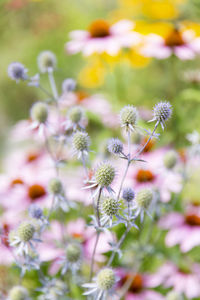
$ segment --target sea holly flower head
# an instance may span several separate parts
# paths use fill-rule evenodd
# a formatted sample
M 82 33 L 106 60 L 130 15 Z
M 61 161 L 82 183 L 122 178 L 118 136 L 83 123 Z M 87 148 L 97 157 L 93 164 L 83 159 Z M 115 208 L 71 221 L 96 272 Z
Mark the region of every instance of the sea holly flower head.
M 42 296 L 41 294 L 38 298 L 38 300 L 58 300 L 62 298 L 67 292 L 67 288 L 65 283 L 64 282 L 60 280 L 55 278 L 51 279 L 50 278 L 46 278 L 42 280 L 41 281 L 43 285 L 42 287 L 37 289 L 38 291 L 42 292 Z
M 135 193 L 133 189 L 131 188 L 124 188 L 123 190 L 122 197 L 126 202 L 130 203 L 135 197 Z
M 136 108 L 133 106 L 129 105 L 122 108 L 122 110 L 120 112 L 120 119 L 121 127 L 126 127 L 127 131 L 129 129 L 133 131 L 135 130 L 137 124 L 138 118 L 138 112 Z
M 118 213 L 120 205 L 119 201 L 115 198 L 110 196 L 104 198 L 103 201 L 101 205 L 101 212 L 102 216 L 101 220 L 101 224 L 105 224 L 109 223 L 109 226 L 112 227 L 113 223 L 112 221 L 114 216 L 116 216 Z
M 108 143 L 107 148 L 110 153 L 117 154 L 121 154 L 123 150 L 123 145 L 121 141 L 117 138 L 113 138 L 109 140 Z
M 38 65 L 38 67 L 41 73 L 45 73 L 51 71 L 53 71 L 56 67 L 57 61 L 56 57 L 54 53 L 48 50 L 44 51 L 42 51 L 39 55 L 37 59 Z
M 66 93 L 74 91 L 76 87 L 76 82 L 75 80 L 71 78 L 68 78 L 64 80 L 62 84 L 62 89 L 63 93 Z
M 90 143 L 90 139 L 87 133 L 86 132 L 76 131 L 73 136 L 73 140 L 72 141 L 74 150 L 77 154 L 78 158 L 79 158 L 84 155 L 85 156 L 89 155 L 88 154 Z
M 107 297 L 113 294 L 114 294 L 114 286 L 117 280 L 116 281 L 116 276 L 114 271 L 110 268 L 105 268 L 101 270 L 93 280 L 95 282 L 91 283 L 83 284 L 84 289 L 85 288 L 86 288 L 90 289 L 82 295 L 90 295 L 94 294 L 95 299 L 99 299 L 97 300 L 104 299 L 108 299 Z
M 165 122 L 171 117 L 172 113 L 172 107 L 170 103 L 165 101 L 165 102 L 160 101 L 157 105 L 156 104 L 153 110 L 153 119 L 148 122 L 156 121 L 156 124 L 158 124 L 160 123 L 163 130 L 164 130 Z
M 97 169 L 95 173 L 95 179 L 97 184 L 102 187 L 106 187 L 111 186 L 109 185 L 113 182 L 115 175 L 115 170 L 113 166 L 109 163 L 108 162 L 104 162 L 100 164 L 100 165 Z
M 26 69 L 24 65 L 18 62 L 15 62 L 11 63 L 8 67 L 8 75 L 11 79 L 17 81 L 15 82 L 19 82 L 21 80 L 26 80 L 28 78 L 26 74 L 28 70 Z
M 167 152 L 164 157 L 164 164 L 167 169 L 171 169 L 175 166 L 177 162 L 178 156 L 176 152 L 177 151 L 171 150 Z
M 136 215 L 137 217 L 140 213 L 140 218 L 141 222 L 143 221 L 144 217 L 144 212 L 146 212 L 151 218 L 151 216 L 148 211 L 148 208 L 153 199 L 153 193 L 151 189 L 145 188 L 141 190 L 140 190 L 136 195 L 135 201 L 133 205 L 133 209 L 136 209 Z
M 74 131 L 78 129 L 84 130 L 83 121 L 85 117 L 84 115 L 84 111 L 83 111 L 82 107 L 78 106 L 74 106 L 70 108 L 67 113 L 67 120 L 63 123 L 65 127 L 66 130 L 71 129 L 75 130 Z
M 50 193 L 55 195 L 60 194 L 63 192 L 63 186 L 61 181 L 59 181 L 61 180 L 57 178 L 53 178 L 51 179 L 50 180 L 48 186 L 49 191 Z
M 62 265 L 61 274 L 63 275 L 69 270 L 71 271 L 73 275 L 76 275 L 77 273 L 80 268 L 82 259 L 82 248 L 80 244 L 75 242 L 72 242 L 68 244 L 66 248 L 66 255 L 61 257 L 61 259 L 59 263 Z
M 25 287 L 21 286 L 14 286 L 10 291 L 8 295 L 8 300 L 30 300 L 28 291 Z

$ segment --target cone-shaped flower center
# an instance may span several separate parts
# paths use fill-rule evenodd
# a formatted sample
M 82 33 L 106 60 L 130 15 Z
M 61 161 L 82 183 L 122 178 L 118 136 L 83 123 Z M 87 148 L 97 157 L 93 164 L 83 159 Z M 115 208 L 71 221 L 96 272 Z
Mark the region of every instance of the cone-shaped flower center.
M 151 151 L 155 144 L 155 140 L 153 139 L 151 139 L 145 147 L 143 151 L 143 152 L 147 152 Z M 142 146 L 143 144 L 144 146 L 147 141 L 148 139 L 149 138 L 145 137 L 142 142 Z
M 170 32 L 168 36 L 166 37 L 165 41 L 165 45 L 169 47 L 173 47 L 180 46 L 184 45 L 185 43 L 180 32 L 176 29 L 174 29 L 174 30 Z
M 10 187 L 14 187 L 16 185 L 23 185 L 24 183 L 24 181 L 20 178 L 16 178 L 12 180 L 10 185 L 12 186 Z
M 28 191 L 28 195 L 31 200 L 32 201 L 37 200 L 37 199 L 46 195 L 46 191 L 44 187 L 43 186 L 38 184 L 34 184 L 34 185 L 29 186 Z
M 185 221 L 188 225 L 193 226 L 200 226 L 200 216 L 198 216 L 194 214 L 187 214 L 185 217 Z
M 132 280 L 131 284 L 129 288 L 129 291 L 133 293 L 140 293 L 141 289 L 142 291 L 143 285 L 143 280 L 141 275 L 139 274 L 134 274 L 136 275 L 129 273 L 127 274 L 122 278 L 121 283 L 123 285 L 132 278 Z
M 102 20 L 97 20 L 95 21 L 90 25 L 89 30 L 91 37 L 96 38 L 102 38 L 106 37 L 110 35 L 109 29 L 109 25 L 106 21 Z
M 139 169 L 136 175 L 136 180 L 140 183 L 148 182 L 152 182 L 155 178 L 155 175 L 149 170 L 147 170 Z
M 9 242 L 8 237 L 10 229 L 8 224 L 6 223 L 5 222 L 2 226 L 2 233 L 1 240 L 2 244 L 6 246 L 7 247 L 9 247 Z
M 26 161 L 29 163 L 30 163 L 38 159 L 40 155 L 40 154 L 36 152 L 32 152 L 28 154 L 27 157 Z

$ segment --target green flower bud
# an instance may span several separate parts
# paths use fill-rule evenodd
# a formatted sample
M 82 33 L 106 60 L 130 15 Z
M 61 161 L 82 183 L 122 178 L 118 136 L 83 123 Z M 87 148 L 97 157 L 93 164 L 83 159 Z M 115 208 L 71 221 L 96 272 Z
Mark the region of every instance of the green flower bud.
M 106 197 L 108 198 L 104 198 L 102 205 L 102 212 L 106 214 L 106 215 L 111 217 L 117 214 L 117 213 L 119 209 L 119 203 L 117 199 L 110 197 Z
M 105 162 L 106 163 L 102 163 L 98 168 L 95 173 L 95 177 L 97 184 L 101 186 L 102 187 L 107 187 L 113 182 L 115 175 L 115 170 L 113 166 L 109 163 Z
M 127 105 L 129 106 L 126 106 L 121 110 L 120 115 L 120 121 L 122 126 L 126 126 L 131 125 L 134 127 L 137 123 L 138 117 L 138 113 L 137 109 L 133 106 Z
M 143 189 L 139 191 L 136 196 L 136 202 L 138 206 L 138 207 L 147 209 L 148 207 L 151 202 L 153 198 L 153 194 L 151 190 L 149 189 Z
M 37 102 L 32 106 L 31 111 L 31 116 L 32 120 L 36 121 L 40 123 L 45 123 L 47 119 L 48 115 L 48 109 L 46 104 L 42 102 Z
M 21 223 L 18 228 L 17 233 L 21 241 L 28 242 L 33 236 L 35 232 L 35 228 L 30 222 L 26 222 L 26 221 L 22 223 Z
M 100 271 L 97 276 L 97 284 L 98 288 L 104 291 L 106 291 L 112 288 L 115 283 L 115 275 L 113 270 L 109 268 L 105 268 Z
M 166 168 L 171 169 L 176 165 L 178 157 L 177 158 L 177 153 L 173 150 L 171 150 L 167 152 L 164 157 L 164 164 Z
M 166 296 L 166 300 L 182 300 L 183 299 L 181 295 L 180 295 L 176 292 L 174 291 L 169 292 Z
M 57 61 L 56 58 L 55 54 L 53 52 L 46 50 L 48 51 L 43 51 L 39 54 L 38 59 L 38 64 L 39 70 L 43 73 L 45 73 L 49 71 L 49 69 L 55 69 Z
M 80 151 L 88 151 L 89 145 L 90 144 L 90 140 L 88 134 L 84 132 L 77 131 L 73 136 L 73 145 L 75 149 L 75 150 Z
M 77 123 L 75 124 L 79 123 L 83 116 L 83 113 L 82 108 L 81 108 L 77 106 L 76 107 L 72 107 L 69 111 L 68 115 L 70 120 L 74 123 Z
M 57 178 L 54 178 L 50 179 L 48 186 L 49 191 L 50 193 L 55 195 L 57 194 L 61 194 L 63 191 L 63 186 L 61 181 Z
M 9 295 L 9 300 L 24 300 L 28 299 L 29 294 L 28 293 L 27 289 L 25 287 L 19 286 L 15 286 L 10 290 Z
M 79 260 L 81 255 L 81 251 L 80 246 L 74 243 L 73 244 L 69 244 L 67 247 L 66 252 L 66 256 L 68 261 L 73 263 L 78 261 Z

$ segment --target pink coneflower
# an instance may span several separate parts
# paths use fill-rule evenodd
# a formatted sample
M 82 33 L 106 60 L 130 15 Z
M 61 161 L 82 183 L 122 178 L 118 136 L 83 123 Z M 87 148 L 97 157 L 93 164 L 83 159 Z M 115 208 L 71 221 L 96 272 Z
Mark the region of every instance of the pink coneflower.
M 66 49 L 67 53 L 72 54 L 82 52 L 84 56 L 88 56 L 94 53 L 107 53 L 112 56 L 117 55 L 122 47 L 130 47 L 138 44 L 141 40 L 140 34 L 136 32 L 132 31 L 134 25 L 132 21 L 128 20 L 122 20 L 110 26 L 108 22 L 104 20 L 95 20 L 89 27 L 88 31 L 84 30 L 80 30 L 72 31 L 70 34 L 71 41 L 66 44 Z
M 131 280 L 131 283 L 127 293 L 125 296 L 125 300 L 164 300 L 164 297 L 159 293 L 150 289 L 157 286 L 158 285 L 154 284 L 151 278 L 151 275 L 135 273 L 130 271 L 127 271 L 123 269 L 119 269 L 121 270 L 118 270 L 118 275 L 120 279 L 119 283 L 119 287 L 122 287 L 127 281 Z
M 160 220 L 159 225 L 163 228 L 169 230 L 166 236 L 165 242 L 168 247 L 173 247 L 171 246 L 179 245 L 182 252 L 190 251 L 194 247 L 200 245 L 200 206 L 191 206 L 186 210 L 185 215 L 177 212 L 172 212 L 165 216 Z
M 147 36 L 144 40 L 144 45 L 141 49 L 141 53 L 145 56 L 150 57 L 154 57 L 158 59 L 165 59 L 172 55 L 172 54 L 176 55 L 179 59 L 183 60 L 187 60 L 194 59 L 197 53 L 199 53 L 200 47 L 200 39 L 195 37 L 194 32 L 190 30 L 181 31 L 175 27 L 165 38 L 155 34 L 151 34 Z
M 190 264 L 189 268 L 181 267 L 180 268 L 170 262 L 168 262 L 162 266 L 156 273 L 152 278 L 152 283 L 162 284 L 164 287 L 169 288 L 173 287 L 174 291 L 179 295 L 184 294 L 187 298 L 188 299 L 199 298 L 200 294 L 200 265 L 196 264 Z

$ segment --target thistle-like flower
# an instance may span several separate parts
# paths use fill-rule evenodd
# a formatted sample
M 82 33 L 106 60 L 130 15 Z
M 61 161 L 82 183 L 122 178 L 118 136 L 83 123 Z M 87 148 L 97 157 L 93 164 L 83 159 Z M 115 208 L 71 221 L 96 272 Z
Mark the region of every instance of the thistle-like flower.
M 150 204 L 153 199 L 153 194 L 152 190 L 146 188 L 141 190 L 136 194 L 136 197 L 135 202 L 133 208 L 136 208 L 136 215 L 139 215 L 140 213 L 140 218 L 141 222 L 143 222 L 144 216 L 144 212 L 146 212 L 151 218 L 151 216 L 148 211 L 148 208 Z
M 8 300 L 30 300 L 29 296 L 29 292 L 28 291 L 25 287 L 21 286 L 14 286 L 10 291 L 8 295 Z
M 60 300 L 67 292 L 67 290 L 66 283 L 58 279 L 54 278 L 53 279 L 45 278 L 42 282 L 43 286 L 37 290 L 43 293 L 38 298 L 38 300 Z
M 42 232 L 46 227 L 49 224 L 47 218 L 44 216 L 43 211 L 40 207 L 35 204 L 32 204 L 29 208 L 29 214 L 31 218 L 37 222 L 38 222 L 38 226 L 34 226 L 37 227 L 39 226 L 39 228 L 38 232 Z M 32 222 L 33 226 L 35 225 L 35 222 Z M 37 229 L 36 230 L 37 232 Z
M 38 69 L 39 67 L 40 72 L 44 73 L 53 71 L 56 67 L 57 61 L 56 57 L 54 53 L 48 50 L 44 51 L 42 51 L 39 55 L 37 59 L 38 65 Z
M 68 78 L 64 80 L 62 84 L 62 89 L 63 93 L 66 93 L 74 91 L 76 87 L 76 82 L 75 80 L 71 78 Z
M 167 169 L 171 169 L 176 165 L 178 157 L 176 151 L 172 150 L 171 150 L 167 152 L 164 157 L 164 164 Z
M 35 232 L 36 232 L 35 228 L 31 222 L 29 221 L 25 221 L 21 223 L 16 231 L 11 232 L 10 236 L 9 237 L 10 244 L 11 246 L 16 248 L 16 253 L 20 255 L 28 255 L 29 253 L 29 249 L 30 249 L 34 252 L 36 252 L 36 250 L 33 244 L 33 242 L 41 242 L 40 240 L 35 238 Z
M 28 70 L 24 67 L 24 65 L 18 62 L 15 62 L 11 63 L 8 67 L 8 75 L 11 79 L 16 81 L 17 82 L 21 81 L 19 80 L 24 80 L 28 79 L 28 76 L 26 74 Z
M 174 291 L 170 291 L 166 296 L 166 300 L 183 300 L 184 299 L 183 296 L 178 293 Z
M 115 294 L 114 289 L 114 287 L 116 283 L 116 276 L 114 272 L 111 268 L 105 268 L 101 270 L 93 280 L 95 282 L 91 283 L 87 283 L 82 285 L 84 288 L 88 288 L 89 290 L 82 295 L 94 295 L 94 299 L 99 300 L 104 300 L 108 299 L 108 297 Z
M 126 127 L 127 131 L 129 129 L 132 131 L 134 131 L 136 127 L 138 119 L 138 112 L 136 108 L 133 106 L 129 105 L 122 108 L 122 110 L 120 112 L 120 119 L 121 127 Z
M 155 106 L 153 112 L 153 119 L 148 122 L 156 121 L 156 126 L 160 123 L 163 130 L 164 130 L 165 122 L 171 117 L 172 113 L 172 107 L 170 103 L 168 102 L 160 102 L 156 105 Z
M 64 125 L 66 130 L 73 129 L 74 131 L 78 129 L 84 129 L 83 123 L 84 117 L 84 112 L 82 108 L 78 106 L 75 106 L 70 108 L 67 114 L 67 120 L 62 124 Z
M 42 102 L 35 102 L 31 108 L 30 112 L 31 118 L 33 122 L 31 126 L 31 129 L 35 129 L 38 128 L 39 130 L 39 135 L 43 135 L 45 128 L 46 125 L 47 127 L 48 109 L 48 108 L 46 104 Z
M 130 203 L 135 197 L 135 193 L 133 189 L 131 188 L 124 188 L 123 190 L 122 197 L 126 202 Z
M 74 276 L 75 276 L 80 268 L 81 264 L 82 254 L 82 249 L 80 244 L 73 242 L 71 243 L 69 243 L 66 248 L 66 255 L 62 257 L 59 263 L 62 265 L 61 274 L 63 275 L 69 270 L 71 271 Z
M 69 211 L 70 208 L 74 208 L 75 206 L 76 205 L 72 202 L 68 201 L 68 200 L 66 197 L 64 189 L 61 181 L 57 178 L 53 178 L 49 181 L 48 188 L 50 194 L 53 195 L 54 202 L 53 209 L 58 209 L 59 207 L 65 212 Z
M 76 131 L 73 136 L 73 138 L 72 142 L 75 153 L 77 153 L 77 155 L 78 159 L 79 159 L 84 156 L 87 156 L 88 154 L 90 143 L 90 139 L 87 133 L 86 132 Z
M 123 149 L 123 143 L 117 138 L 113 138 L 108 140 L 108 144 L 107 147 L 109 152 L 111 153 L 120 155 L 122 153 Z
M 112 227 L 114 225 L 113 222 L 113 217 L 118 215 L 119 207 L 120 209 L 120 204 L 118 200 L 113 197 L 105 197 L 103 200 L 101 207 L 101 212 L 102 216 L 101 220 L 101 224 L 104 224 L 104 227 L 108 222 L 109 226 L 110 227 Z M 115 226 L 117 224 L 116 222 Z

